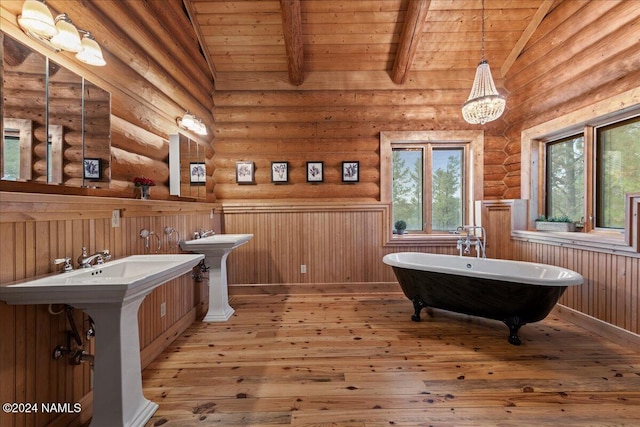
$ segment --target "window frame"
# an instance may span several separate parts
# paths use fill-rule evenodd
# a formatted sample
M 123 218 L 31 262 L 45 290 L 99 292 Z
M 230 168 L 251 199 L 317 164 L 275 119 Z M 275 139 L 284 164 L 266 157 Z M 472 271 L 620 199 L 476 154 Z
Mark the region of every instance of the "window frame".
M 392 233 L 393 226 L 391 223 L 393 216 L 391 211 L 392 207 L 392 147 L 413 146 L 424 144 L 436 144 L 446 149 L 448 143 L 452 147 L 466 145 L 466 167 L 463 171 L 465 200 L 463 218 L 464 224 L 473 224 L 480 213 L 480 208 L 475 206 L 483 199 L 484 130 L 453 130 L 449 131 L 406 131 L 380 132 L 380 187 L 381 201 L 389 206 L 389 213 L 385 219 L 387 227 L 387 244 L 414 244 L 419 242 L 436 244 L 455 240 L 456 236 L 445 232 L 426 233 L 416 232 L 399 236 Z
M 423 181 L 422 192 L 422 230 L 406 230 L 410 234 L 447 234 L 449 230 L 433 230 L 433 221 L 427 219 L 432 216 L 433 206 L 433 179 L 427 179 L 427 177 L 433 177 L 433 151 L 452 149 L 462 152 L 462 158 L 463 160 L 461 177 L 462 183 L 461 193 L 464 202 L 462 208 L 462 218 L 467 218 L 467 212 L 469 208 L 468 186 L 469 188 L 467 168 L 470 163 L 470 147 L 468 142 L 450 142 L 432 141 L 418 142 L 409 144 L 404 142 L 398 143 L 392 141 L 391 146 L 392 154 L 395 149 L 421 150 L 422 154 L 422 177 Z M 393 201 L 391 204 L 391 216 L 394 217 L 393 212 Z
M 640 114 L 633 114 L 627 115 L 623 114 L 608 118 L 593 119 L 592 124 L 586 123 L 582 125 L 582 133 L 578 127 L 567 128 L 561 135 L 550 138 L 541 138 L 539 142 L 541 144 L 540 148 L 541 164 L 540 172 L 542 176 L 538 179 L 543 184 L 540 188 L 540 202 L 537 216 L 548 214 L 547 209 L 549 196 L 547 187 L 548 167 L 548 146 L 572 137 L 583 136 L 584 144 L 584 161 L 585 205 L 582 215 L 584 219 L 582 232 L 600 231 L 613 233 L 620 232 L 620 228 L 610 228 L 598 226 L 598 171 L 601 166 L 597 158 L 598 141 L 597 137 L 599 130 L 639 119 Z
M 595 129 L 640 116 L 640 98 L 632 93 L 621 94 L 521 131 L 521 198 L 529 201 L 529 212 L 527 226 L 529 230 L 535 230 L 535 219 L 544 213 L 546 197 L 546 143 L 574 135 L 584 133 L 585 155 L 585 219 L 583 233 L 590 233 L 607 241 L 630 240 L 630 234 L 639 232 L 629 227 L 630 219 L 626 219 L 624 233 L 619 229 L 594 228 L 595 191 L 594 187 L 595 147 Z M 558 233 L 545 232 L 545 236 L 551 236 Z M 618 109 L 620 105 L 627 105 L 626 109 Z

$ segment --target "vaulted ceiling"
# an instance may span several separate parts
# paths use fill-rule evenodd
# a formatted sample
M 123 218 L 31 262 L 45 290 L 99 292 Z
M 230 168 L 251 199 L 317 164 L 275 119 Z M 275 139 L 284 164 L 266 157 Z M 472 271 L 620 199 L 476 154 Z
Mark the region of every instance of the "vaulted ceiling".
M 332 83 L 351 84 L 355 88 L 381 88 L 416 87 L 434 89 L 457 87 L 462 79 L 469 86 L 482 53 L 482 0 L 184 0 L 218 89 L 261 88 L 261 82 L 290 89 L 294 86 L 331 89 Z M 554 0 L 485 0 L 485 56 L 491 66 L 498 86 L 538 25 L 554 4 Z

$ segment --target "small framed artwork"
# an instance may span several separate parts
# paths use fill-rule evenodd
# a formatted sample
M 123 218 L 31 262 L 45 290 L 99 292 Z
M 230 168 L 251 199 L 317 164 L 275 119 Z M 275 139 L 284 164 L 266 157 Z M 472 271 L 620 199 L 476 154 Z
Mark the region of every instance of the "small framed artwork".
M 354 183 L 359 181 L 359 161 L 342 161 L 342 182 L 349 183 Z
M 271 162 L 271 181 L 274 183 L 288 183 L 288 173 L 289 163 L 285 161 L 278 162 Z
M 236 182 L 239 184 L 254 184 L 255 176 L 255 167 L 254 162 L 244 161 L 237 161 L 236 164 Z
M 307 182 L 317 183 L 318 182 L 323 182 L 323 161 L 311 161 L 306 163 L 307 165 Z
M 83 175 L 84 179 L 97 179 L 97 180 L 101 179 L 102 172 L 101 165 L 101 159 L 95 158 L 84 158 Z
M 191 162 L 189 167 L 190 173 L 190 184 L 195 186 L 200 185 L 206 185 L 206 167 L 204 163 L 200 162 Z

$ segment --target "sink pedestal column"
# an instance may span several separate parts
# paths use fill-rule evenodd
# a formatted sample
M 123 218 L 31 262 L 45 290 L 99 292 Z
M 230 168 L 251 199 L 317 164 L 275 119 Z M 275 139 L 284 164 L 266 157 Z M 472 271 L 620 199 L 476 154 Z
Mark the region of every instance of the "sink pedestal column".
M 228 256 L 232 250 L 248 242 L 253 236 L 253 234 L 218 234 L 194 240 L 180 242 L 180 246 L 183 250 L 203 254 L 205 263 L 209 270 L 209 304 L 208 311 L 202 322 L 223 322 L 228 320 L 233 315 L 234 309 L 228 304 L 228 288 L 226 262 Z
M 226 260 L 232 248 L 212 254 L 205 252 L 205 263 L 209 268 L 209 304 L 208 311 L 202 322 L 223 322 L 229 319 L 234 313 L 234 309 L 229 305 L 228 298 L 228 287 L 226 265 Z
M 96 348 L 94 364 L 93 416 L 90 427 L 143 426 L 150 419 L 159 406 L 145 398 L 142 391 L 142 386 L 138 322 L 138 310 L 147 292 L 123 303 L 97 304 L 84 305 L 80 307 L 92 317 L 96 325 Z

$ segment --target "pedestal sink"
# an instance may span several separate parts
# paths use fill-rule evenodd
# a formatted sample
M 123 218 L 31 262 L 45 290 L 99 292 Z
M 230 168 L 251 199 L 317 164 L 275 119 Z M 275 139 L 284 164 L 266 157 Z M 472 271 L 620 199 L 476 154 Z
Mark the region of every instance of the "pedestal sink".
M 217 234 L 208 237 L 186 241 L 181 241 L 180 245 L 183 250 L 197 253 L 205 255 L 205 264 L 210 268 L 209 285 L 209 306 L 208 311 L 202 322 L 220 322 L 228 320 L 234 312 L 228 301 L 228 294 L 226 264 L 226 260 L 229 254 L 233 249 L 246 243 L 253 237 L 253 234 Z
M 0 285 L 0 299 L 10 304 L 69 304 L 88 313 L 94 320 L 96 327 L 96 351 L 94 365 L 94 397 L 91 427 L 144 426 L 159 406 L 143 397 L 142 387 L 137 311 L 144 297 L 157 287 L 168 281 L 187 273 L 203 259 L 203 255 L 194 254 L 166 255 L 134 255 L 92 267 L 48 276 L 20 283 Z

